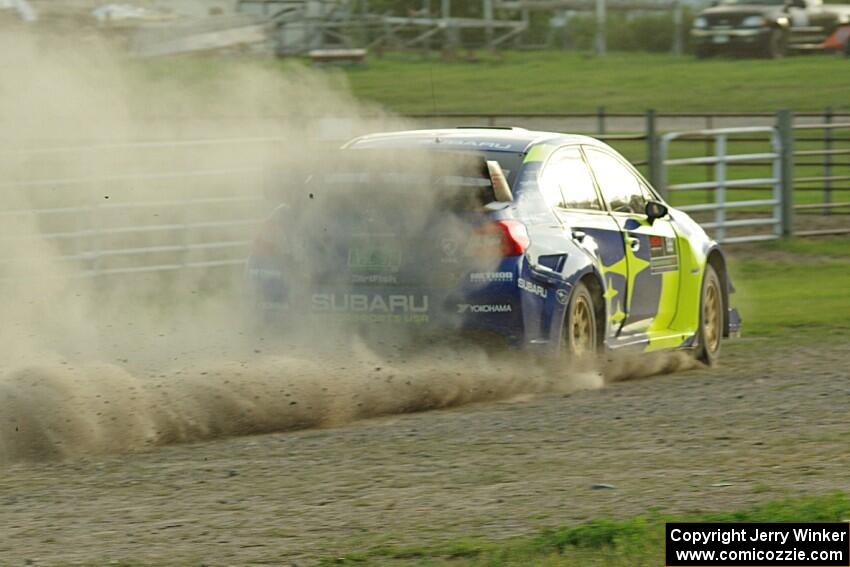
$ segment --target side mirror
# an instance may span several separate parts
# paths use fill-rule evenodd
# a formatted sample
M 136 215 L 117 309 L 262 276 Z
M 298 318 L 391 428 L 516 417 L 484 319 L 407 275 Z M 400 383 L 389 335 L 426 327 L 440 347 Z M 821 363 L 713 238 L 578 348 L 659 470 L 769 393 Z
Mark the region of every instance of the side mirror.
M 646 203 L 645 211 L 649 224 L 652 225 L 656 219 L 665 217 L 668 213 L 668 207 L 664 204 L 658 201 L 651 200 Z

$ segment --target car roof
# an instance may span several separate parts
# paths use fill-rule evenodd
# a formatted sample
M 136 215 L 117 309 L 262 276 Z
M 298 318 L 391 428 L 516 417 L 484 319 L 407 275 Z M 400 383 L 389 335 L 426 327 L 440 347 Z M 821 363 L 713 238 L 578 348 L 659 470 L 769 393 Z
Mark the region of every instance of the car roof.
M 589 137 L 580 135 L 528 130 L 521 128 L 461 128 L 443 129 L 414 130 L 371 134 L 358 137 L 346 143 L 343 147 L 347 149 L 400 148 L 417 148 L 428 147 L 434 149 L 475 150 L 526 153 L 532 146 L 542 143 L 557 144 L 579 143 L 602 145 L 599 141 Z

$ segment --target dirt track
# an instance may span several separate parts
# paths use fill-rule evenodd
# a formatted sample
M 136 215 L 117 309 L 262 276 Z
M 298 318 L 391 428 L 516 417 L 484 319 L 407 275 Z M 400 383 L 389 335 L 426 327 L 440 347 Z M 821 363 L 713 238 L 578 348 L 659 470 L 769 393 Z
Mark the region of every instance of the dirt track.
M 847 451 L 849 374 L 847 362 L 848 346 L 779 348 L 765 341 L 744 340 L 728 349 L 722 369 L 698 370 L 611 385 L 605 389 L 565 395 L 543 395 L 453 409 L 362 421 L 346 427 L 249 437 L 162 448 L 147 453 L 46 464 L 19 464 L 6 467 L 0 479 L 0 562 L 4 565 L 75 563 L 107 564 L 111 560 L 130 560 L 156 565 L 311 564 L 311 560 L 380 543 L 417 545 L 468 536 L 503 537 L 600 516 L 628 516 L 655 507 L 672 514 L 729 508 L 787 495 L 850 489 Z M 611 483 L 615 489 L 591 490 L 592 483 Z

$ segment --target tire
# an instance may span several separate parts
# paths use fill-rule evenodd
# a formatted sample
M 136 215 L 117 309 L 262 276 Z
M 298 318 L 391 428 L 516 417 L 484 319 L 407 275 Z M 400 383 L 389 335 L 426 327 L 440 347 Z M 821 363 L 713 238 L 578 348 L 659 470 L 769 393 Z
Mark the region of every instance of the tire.
M 765 56 L 770 59 L 780 59 L 785 57 L 787 53 L 787 37 L 786 33 L 778 29 L 772 29 L 765 48 Z
M 562 339 L 562 344 L 566 353 L 572 357 L 581 357 L 594 354 L 599 350 L 599 338 L 597 330 L 596 309 L 592 294 L 583 282 L 579 282 L 571 294 L 566 313 Z
M 725 307 L 720 279 L 713 267 L 709 263 L 706 267 L 701 290 L 699 326 L 697 333 L 697 346 L 696 355 L 697 359 L 709 366 L 714 366 L 719 358 L 722 341 Z

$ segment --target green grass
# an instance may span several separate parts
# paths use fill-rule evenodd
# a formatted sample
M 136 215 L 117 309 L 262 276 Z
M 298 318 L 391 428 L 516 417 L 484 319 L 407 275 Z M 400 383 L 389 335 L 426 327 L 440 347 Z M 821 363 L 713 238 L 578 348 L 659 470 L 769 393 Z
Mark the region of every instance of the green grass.
M 477 63 L 409 53 L 390 53 L 382 57 L 373 54 L 366 65 L 358 66 L 313 68 L 332 79 L 329 84 L 344 88 L 346 81 L 357 98 L 377 103 L 392 111 L 403 113 L 456 112 L 492 113 L 509 112 L 591 112 L 604 105 L 609 112 L 642 112 L 651 107 L 661 112 L 761 112 L 787 108 L 797 111 L 821 111 L 828 105 L 837 110 L 850 110 L 850 100 L 844 95 L 850 86 L 844 59 L 823 55 L 793 57 L 780 61 L 741 59 L 697 61 L 692 58 L 648 53 L 613 53 L 603 60 L 573 51 L 503 52 L 498 56 L 482 52 Z M 182 58 L 135 61 L 130 64 L 148 86 L 178 81 L 216 92 L 220 81 L 239 80 L 244 69 L 259 68 L 266 72 L 294 75 L 303 70 L 301 60 L 233 59 L 199 56 Z M 668 183 L 696 182 L 713 178 L 713 171 L 703 166 L 676 166 L 669 168 Z M 712 149 L 703 142 L 676 141 L 671 145 L 671 158 L 712 154 Z M 645 160 L 648 152 L 645 141 L 611 141 L 612 145 L 633 161 Z M 771 177 L 770 166 L 729 165 L 728 178 Z M 712 201 L 713 192 L 700 190 L 672 194 L 669 199 L 674 206 Z M 769 143 L 729 141 L 728 153 L 770 152 Z M 754 190 L 729 191 L 730 200 L 769 199 L 769 192 Z M 801 190 L 795 197 L 799 204 L 822 202 L 822 192 Z M 797 177 L 823 175 L 822 165 L 798 165 L 794 172 Z M 833 174 L 845 174 L 850 163 L 845 156 L 835 156 Z M 822 143 L 797 141 L 796 150 L 821 149 Z M 239 113 L 240 108 L 218 109 L 212 96 L 209 112 Z M 850 189 L 835 192 L 834 201 L 850 201 Z M 797 162 L 821 163 L 822 157 L 807 157 Z M 800 137 L 817 137 L 821 132 L 800 133 Z M 847 130 L 834 135 L 847 138 Z M 842 141 L 835 147 L 847 147 Z
M 732 259 L 730 269 L 737 293 L 732 296 L 732 304 L 739 308 L 744 321 L 744 335 L 804 340 L 817 340 L 824 337 L 850 336 L 850 237 L 839 238 L 807 240 L 803 239 L 791 239 L 750 246 L 746 253 L 746 259 Z
M 847 521 L 850 516 L 850 500 L 843 492 L 834 494 L 772 501 L 747 509 L 723 513 L 713 513 L 684 517 L 668 517 L 653 511 L 643 516 L 622 520 L 598 519 L 574 526 L 544 530 L 532 535 L 500 541 L 465 539 L 440 545 L 405 548 L 378 546 L 363 551 L 325 560 L 321 565 L 418 565 L 468 567 L 476 566 L 503 567 L 532 565 L 559 567 L 584 566 L 655 566 L 664 564 L 664 523 L 670 521 L 736 522 L 814 522 Z
M 753 59 L 718 59 L 700 62 L 689 56 L 676 57 L 664 54 L 612 52 L 604 59 L 573 51 L 501 52 L 497 55 L 479 51 L 474 63 L 462 58 L 447 61 L 435 54 L 389 53 L 381 57 L 373 53 L 364 65 L 313 68 L 331 78 L 331 85 L 348 83 L 355 97 L 378 103 L 391 111 L 408 114 L 437 112 L 508 113 L 594 112 L 601 105 L 611 112 L 643 112 L 651 107 L 660 112 L 771 112 L 784 107 L 797 111 L 821 111 L 829 105 L 837 111 L 850 111 L 850 99 L 845 95 L 850 85 L 846 59 L 824 55 L 798 56 L 776 61 Z M 215 87 L 217 80 L 252 66 L 290 74 L 302 61 L 195 56 L 132 61 L 127 65 L 147 81 L 191 83 Z
M 799 255 L 804 258 L 809 257 L 831 258 L 850 262 L 850 237 L 830 237 L 814 239 L 796 238 L 776 240 L 759 244 L 755 249 L 769 252 L 782 252 Z M 850 283 L 847 291 L 850 296 Z
M 515 112 L 590 112 L 603 105 L 611 112 L 641 112 L 652 107 L 661 112 L 771 111 L 781 108 L 790 108 L 796 111 L 819 111 L 828 105 L 837 110 L 850 110 L 850 99 L 845 95 L 850 84 L 846 60 L 825 55 L 793 57 L 777 61 L 750 59 L 725 59 L 698 61 L 688 56 L 681 57 L 643 53 L 612 53 L 604 59 L 567 51 L 539 52 L 504 52 L 499 56 L 481 54 L 479 63 L 440 60 L 436 55 L 429 58 L 413 54 L 390 54 L 380 58 L 372 55 L 366 65 L 344 68 L 354 94 L 361 98 L 377 102 L 392 110 L 403 113 L 446 112 L 502 113 Z

